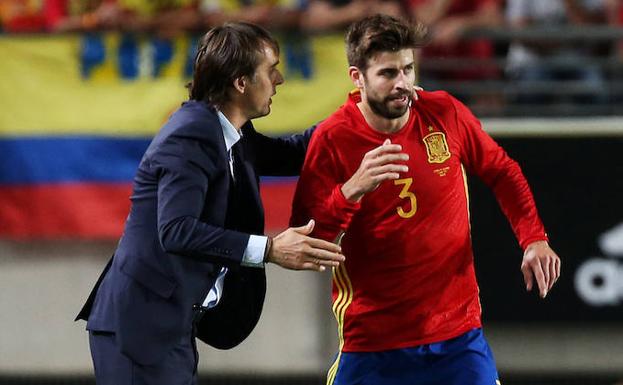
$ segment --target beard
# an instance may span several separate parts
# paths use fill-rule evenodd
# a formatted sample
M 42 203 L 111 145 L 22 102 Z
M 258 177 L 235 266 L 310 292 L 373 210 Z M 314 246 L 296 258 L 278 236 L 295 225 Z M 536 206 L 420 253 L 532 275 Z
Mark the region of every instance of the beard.
M 396 119 L 402 117 L 407 111 L 412 102 L 412 95 L 407 93 L 403 93 L 399 95 L 389 96 L 382 99 L 376 98 L 371 95 L 367 95 L 367 101 L 369 105 L 373 112 L 382 117 L 388 119 Z M 408 103 L 404 106 L 398 107 L 394 107 L 390 106 L 391 101 L 402 98 L 402 97 L 407 96 Z

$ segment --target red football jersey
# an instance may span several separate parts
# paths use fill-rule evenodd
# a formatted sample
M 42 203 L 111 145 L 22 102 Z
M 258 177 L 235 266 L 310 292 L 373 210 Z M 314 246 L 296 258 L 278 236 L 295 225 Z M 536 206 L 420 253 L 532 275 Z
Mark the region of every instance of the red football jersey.
M 518 165 L 482 129 L 479 122 L 465 106 L 445 92 L 418 92 L 419 100 L 412 103 L 409 120 L 397 133 L 380 133 L 369 126 L 357 106 L 361 95 L 354 91 L 343 106 L 319 125 L 312 137 L 294 198 L 292 224 L 301 225 L 311 218 L 317 220 L 313 236 L 333 241 L 343 231 L 342 246 L 347 261 L 333 272 L 333 309 L 338 321 L 341 351 L 377 351 L 415 346 L 449 339 L 481 325 L 481 309 L 473 264 L 466 179 L 465 172 L 477 175 L 492 188 L 522 247 L 534 241 L 547 239 L 529 187 Z M 406 163 L 410 169 L 397 180 L 383 182 L 376 190 L 365 195 L 358 204 L 347 201 L 339 189 L 357 170 L 365 153 L 379 146 L 388 138 L 401 145 L 410 158 Z

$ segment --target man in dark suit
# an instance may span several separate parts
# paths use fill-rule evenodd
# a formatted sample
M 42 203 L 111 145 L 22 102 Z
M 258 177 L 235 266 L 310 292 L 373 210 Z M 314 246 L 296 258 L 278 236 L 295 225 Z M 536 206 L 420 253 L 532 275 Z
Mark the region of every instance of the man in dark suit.
M 133 185 L 132 204 L 123 235 L 114 254 L 77 318 L 87 320 L 97 385 L 154 384 L 195 384 L 197 363 L 195 336 L 218 348 L 230 348 L 238 344 L 251 332 L 260 317 L 266 286 L 263 264 L 271 262 L 288 269 L 322 270 L 338 265 L 344 258 L 339 247 L 331 243 L 308 237 L 313 228 L 313 221 L 302 227 L 287 229 L 273 239 L 263 236 L 264 215 L 259 193 L 259 175 L 296 175 L 300 170 L 312 130 L 287 139 L 268 138 L 255 131 L 249 120 L 269 114 L 272 95 L 284 79 L 277 68 L 279 51 L 278 44 L 265 30 L 251 24 L 233 23 L 212 29 L 204 36 L 197 53 L 189 101 L 176 111 L 153 140 L 141 160 Z

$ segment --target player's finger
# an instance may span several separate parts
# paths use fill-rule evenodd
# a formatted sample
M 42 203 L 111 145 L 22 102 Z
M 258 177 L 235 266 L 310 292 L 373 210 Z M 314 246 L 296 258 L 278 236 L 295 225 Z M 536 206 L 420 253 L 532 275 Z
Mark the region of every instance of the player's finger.
M 547 286 L 545 280 L 545 276 L 539 259 L 535 259 L 530 265 L 532 271 L 536 280 L 540 295 L 543 298 L 547 295 Z
M 365 157 L 370 158 L 375 158 L 383 154 L 388 153 L 394 153 L 399 152 L 402 150 L 402 146 L 398 144 L 397 144 L 387 143 L 389 144 L 384 144 L 366 153 Z
M 552 262 L 550 268 L 550 277 L 551 279 L 549 289 L 550 289 L 550 291 L 554 284 L 558 279 L 559 275 L 559 259 L 556 257 L 552 257 Z
M 548 257 L 550 256 L 547 256 L 539 260 L 544 274 L 545 284 L 546 291 L 547 290 L 549 290 L 550 285 L 551 281 L 550 277 L 551 267 L 551 262 L 552 264 L 551 258 Z
M 406 153 L 402 153 L 391 153 L 383 154 L 375 158 L 368 161 L 368 167 L 374 167 L 390 163 L 403 162 L 409 160 L 409 155 Z
M 381 174 L 372 176 L 371 178 L 374 184 L 377 185 L 387 180 L 395 180 L 400 178 L 399 174 L 395 172 L 389 172 Z
M 522 273 L 524 278 L 524 281 L 526 285 L 526 290 L 529 291 L 532 289 L 533 285 L 533 275 L 531 270 L 527 264 L 523 264 L 521 268 Z
M 373 175 L 377 175 L 389 172 L 408 172 L 408 166 L 404 165 L 394 164 L 387 164 L 382 166 L 376 167 L 370 170 L 370 174 Z
M 419 91 L 423 91 L 423 88 L 418 86 L 414 86 L 412 93 L 412 99 L 415 101 L 419 100 L 419 96 L 418 93 Z

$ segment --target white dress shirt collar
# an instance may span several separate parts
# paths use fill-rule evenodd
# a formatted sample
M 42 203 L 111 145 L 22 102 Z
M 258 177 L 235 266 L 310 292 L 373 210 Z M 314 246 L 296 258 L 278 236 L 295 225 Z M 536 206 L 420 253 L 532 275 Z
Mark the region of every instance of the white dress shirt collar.
M 222 112 L 217 110 L 217 114 L 222 128 L 226 146 L 228 152 L 234 144 L 240 140 L 241 134 L 232 124 Z

